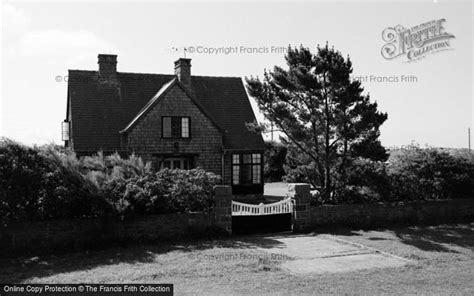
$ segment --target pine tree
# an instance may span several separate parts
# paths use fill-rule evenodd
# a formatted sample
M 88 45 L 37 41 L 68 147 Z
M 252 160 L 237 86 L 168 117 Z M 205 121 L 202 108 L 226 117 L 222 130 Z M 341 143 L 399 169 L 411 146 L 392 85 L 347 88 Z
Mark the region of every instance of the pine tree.
M 319 184 L 326 199 L 330 199 L 336 185 L 333 180 L 335 175 L 342 176 L 342 181 L 350 158 L 362 157 L 385 161 L 387 155 L 378 138 L 380 134 L 379 128 L 387 118 L 387 114 L 377 111 L 377 102 L 371 103 L 369 95 L 364 95 L 360 82 L 351 78 L 352 64 L 349 57 L 345 58 L 337 51 L 327 45 L 318 49 L 315 55 L 306 47 L 293 48 L 289 47 L 285 57 L 287 69 L 275 66 L 272 72 L 265 70 L 263 80 L 254 77 L 246 78 L 248 93 L 255 98 L 261 111 L 284 135 L 284 139 L 313 162 L 316 171 L 313 184 Z

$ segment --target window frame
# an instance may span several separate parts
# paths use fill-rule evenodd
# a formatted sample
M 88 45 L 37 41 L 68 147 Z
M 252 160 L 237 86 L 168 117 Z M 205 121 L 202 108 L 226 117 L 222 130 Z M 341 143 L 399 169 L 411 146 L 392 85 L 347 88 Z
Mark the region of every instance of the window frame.
M 179 157 L 171 157 L 163 158 L 160 162 L 158 166 L 158 170 L 162 170 L 166 168 L 173 170 L 173 169 L 177 169 L 188 170 L 192 169 L 191 160 L 189 157 L 181 157 L 177 156 Z M 169 167 L 168 167 L 164 164 L 169 161 Z M 177 161 L 179 164 L 177 168 L 176 166 Z
M 191 117 L 189 116 L 161 116 L 161 138 L 164 139 L 182 139 L 186 140 L 187 139 L 191 139 Z M 164 122 L 165 118 L 170 118 L 171 129 L 169 137 L 165 137 L 164 134 Z M 173 136 L 173 121 L 177 119 L 179 119 L 179 128 L 175 128 L 180 131 L 180 135 L 179 137 Z M 188 123 L 188 137 L 183 137 L 183 118 L 186 118 Z
M 256 186 L 263 185 L 263 153 L 259 152 L 241 152 L 237 153 L 231 153 L 231 182 L 232 186 Z M 250 183 L 242 183 L 243 171 L 243 166 L 248 166 L 251 168 L 247 171 L 250 172 Z M 259 165 L 259 182 L 254 184 L 254 166 Z M 234 183 L 235 174 L 235 170 L 236 166 L 238 168 L 238 172 L 239 176 L 238 179 L 238 183 Z M 250 162 L 244 162 L 244 155 L 250 155 Z M 259 154 L 259 162 L 254 162 L 254 155 Z M 238 154 L 238 163 L 234 163 L 235 158 Z

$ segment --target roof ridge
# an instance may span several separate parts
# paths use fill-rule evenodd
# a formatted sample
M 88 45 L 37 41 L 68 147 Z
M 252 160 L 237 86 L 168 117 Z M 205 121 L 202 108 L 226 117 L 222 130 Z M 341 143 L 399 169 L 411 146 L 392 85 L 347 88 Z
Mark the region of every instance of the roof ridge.
M 152 73 L 136 72 L 116 72 L 119 74 L 125 74 L 142 75 L 152 75 L 169 76 L 177 76 L 174 74 L 170 74 L 156 73 Z
M 73 69 L 68 69 L 69 73 L 70 71 L 81 72 L 92 72 L 97 73 L 98 71 L 93 70 L 89 70 Z
M 166 76 L 176 76 L 175 74 L 155 73 L 135 72 L 124 72 L 118 71 L 117 74 L 136 75 L 145 75 Z M 202 78 L 214 78 L 235 79 L 242 79 L 242 77 L 236 76 L 220 76 L 200 75 L 191 75 L 191 77 Z M 72 69 L 68 69 L 68 71 L 81 72 L 94 73 L 98 73 L 98 71 L 96 70 L 92 70 Z
M 229 78 L 238 79 L 242 79 L 242 77 L 236 76 L 214 76 L 198 75 L 191 75 L 191 77 L 208 78 Z

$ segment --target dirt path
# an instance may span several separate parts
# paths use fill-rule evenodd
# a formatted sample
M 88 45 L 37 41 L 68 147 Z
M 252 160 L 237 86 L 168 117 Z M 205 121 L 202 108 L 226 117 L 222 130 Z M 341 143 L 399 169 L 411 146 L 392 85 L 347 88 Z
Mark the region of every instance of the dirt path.
M 283 268 L 294 274 L 349 272 L 363 269 L 396 267 L 400 267 L 409 264 L 416 264 L 415 261 L 406 259 L 401 257 L 359 244 L 340 239 L 335 236 L 327 235 L 314 236 L 310 235 L 270 237 L 282 243 L 276 247 L 264 250 L 268 253 L 276 255 L 279 254 L 293 259 L 282 263 Z

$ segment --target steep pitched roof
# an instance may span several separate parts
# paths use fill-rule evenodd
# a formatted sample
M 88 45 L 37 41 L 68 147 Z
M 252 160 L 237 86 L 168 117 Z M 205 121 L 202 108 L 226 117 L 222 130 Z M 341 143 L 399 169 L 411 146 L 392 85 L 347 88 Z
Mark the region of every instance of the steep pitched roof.
M 120 131 L 124 130 L 132 123 L 135 118 L 158 98 L 165 89 L 174 83 L 175 76 L 162 74 L 118 73 L 115 83 L 102 83 L 96 71 L 69 70 L 68 105 L 70 106 L 72 119 L 71 130 L 75 151 L 121 150 Z M 214 77 L 192 76 L 192 91 L 188 92 L 196 103 L 223 132 L 225 149 L 250 149 L 259 150 L 263 149 L 263 140 L 261 136 L 247 130 L 244 123 L 254 121 L 255 117 L 242 82 L 240 78 L 228 77 Z
M 217 121 L 225 130 L 224 141 L 226 149 L 264 149 L 264 144 L 262 136 L 253 132 L 249 131 L 245 125 L 246 123 L 255 121 L 255 117 L 242 81 L 240 77 L 220 77 L 192 76 L 192 88 L 202 106 L 212 114 Z
M 186 87 L 176 78 L 175 78 L 163 85 L 157 93 L 138 113 L 132 120 L 124 129 L 119 132 L 121 133 L 125 133 L 129 131 L 147 112 L 151 110 L 154 105 L 163 98 L 168 91 L 174 86 L 180 87 L 188 96 L 192 101 L 200 110 L 204 115 L 208 117 L 215 126 L 222 132 L 224 131 L 213 117 L 213 116 L 208 113 L 201 105 L 192 93 L 186 89 Z

